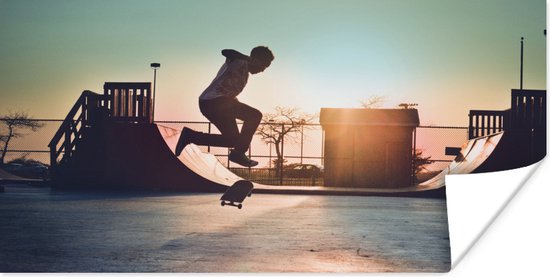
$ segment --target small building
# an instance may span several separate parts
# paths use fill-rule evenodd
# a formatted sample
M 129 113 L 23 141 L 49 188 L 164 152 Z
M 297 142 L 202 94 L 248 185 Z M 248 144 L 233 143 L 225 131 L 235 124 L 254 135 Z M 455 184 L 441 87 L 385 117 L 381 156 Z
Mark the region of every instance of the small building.
M 413 175 L 413 141 L 415 129 L 419 124 L 419 118 L 417 109 L 363 109 L 321 108 L 320 121 L 324 131 L 324 152 L 325 186 L 351 187 L 388 188 L 406 187 L 412 185 Z

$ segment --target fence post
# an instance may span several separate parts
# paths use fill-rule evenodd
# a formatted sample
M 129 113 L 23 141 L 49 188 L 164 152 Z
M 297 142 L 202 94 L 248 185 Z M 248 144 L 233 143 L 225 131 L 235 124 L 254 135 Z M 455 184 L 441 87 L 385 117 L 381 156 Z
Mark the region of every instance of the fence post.
M 211 134 L 211 124 L 213 123 L 209 122 L 208 123 L 208 134 Z M 211 147 L 209 144 L 207 148 L 208 150 L 209 153 L 211 149 Z
M 229 161 L 230 148 L 227 148 L 227 167 L 230 171 L 230 159 Z
M 304 140 L 303 142 L 304 138 L 304 134 L 303 133 L 304 129 L 303 125 L 304 127 L 304 122 L 302 119 L 301 126 L 301 149 L 300 160 L 300 164 L 303 164 L 303 154 Z
M 280 175 L 279 183 L 282 187 L 283 183 L 283 175 L 284 157 L 284 134 L 285 136 L 284 129 L 284 123 L 281 123 L 281 157 L 279 163 L 280 163 L 279 167 Z
M 470 139 L 474 138 L 473 129 L 474 128 L 473 125 L 473 116 L 471 112 L 470 112 L 468 116 L 469 118 L 469 122 L 468 135 L 468 139 Z
M 413 130 L 413 147 L 412 166 L 412 176 L 411 185 L 414 186 L 416 181 L 416 156 L 416 132 L 417 128 L 415 127 Z
M 249 144 L 249 148 L 248 153 L 249 158 L 252 159 L 252 149 L 251 151 L 252 144 Z M 252 168 L 249 165 L 248 170 L 248 179 L 252 178 L 251 177 Z

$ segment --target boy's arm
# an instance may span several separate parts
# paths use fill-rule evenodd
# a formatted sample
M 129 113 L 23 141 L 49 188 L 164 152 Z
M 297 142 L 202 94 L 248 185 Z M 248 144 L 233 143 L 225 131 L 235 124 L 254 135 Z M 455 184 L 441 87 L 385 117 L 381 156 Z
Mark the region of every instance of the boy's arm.
M 231 49 L 225 49 L 221 51 L 222 55 L 226 57 L 228 62 L 238 59 L 248 60 L 249 58 L 248 56 L 241 53 L 235 50 Z

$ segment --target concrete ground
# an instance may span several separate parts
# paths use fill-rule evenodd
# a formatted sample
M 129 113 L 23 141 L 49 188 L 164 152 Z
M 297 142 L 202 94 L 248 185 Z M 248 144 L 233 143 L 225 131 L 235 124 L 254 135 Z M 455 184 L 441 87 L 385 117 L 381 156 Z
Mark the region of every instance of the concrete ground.
M 5 185 L 5 193 L 0 193 L 0 272 L 389 272 L 448 271 L 450 267 L 450 253 L 445 200 L 435 199 L 345 196 L 274 195 L 257 194 L 246 200 L 242 210 L 232 207 L 220 207 L 218 194 L 139 194 L 64 192 L 53 192 L 46 188 L 34 188 L 17 185 Z

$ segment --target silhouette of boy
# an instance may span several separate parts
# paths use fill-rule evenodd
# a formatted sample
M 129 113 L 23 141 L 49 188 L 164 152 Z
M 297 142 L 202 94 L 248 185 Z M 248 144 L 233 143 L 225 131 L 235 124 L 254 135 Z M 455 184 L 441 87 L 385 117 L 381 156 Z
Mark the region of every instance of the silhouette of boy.
M 200 132 L 184 127 L 179 138 L 176 148 L 176 155 L 179 156 L 187 144 L 192 143 L 199 145 L 205 145 L 232 148 L 229 155 L 229 160 L 243 166 L 250 167 L 256 166 L 259 162 L 249 159 L 245 154 L 248 149 L 254 134 L 262 118 L 262 113 L 256 109 L 238 101 L 237 96 L 243 91 L 248 79 L 248 74 L 256 74 L 262 72 L 270 65 L 274 58 L 273 54 L 266 46 L 258 46 L 253 48 L 249 57 L 235 50 L 226 49 L 221 52 L 226 58 L 225 62 L 221 67 L 213 81 L 199 97 L 199 105 L 201 113 L 212 123 L 217 127 L 221 134 L 211 134 Z M 240 133 L 235 119 L 243 120 L 243 125 Z

